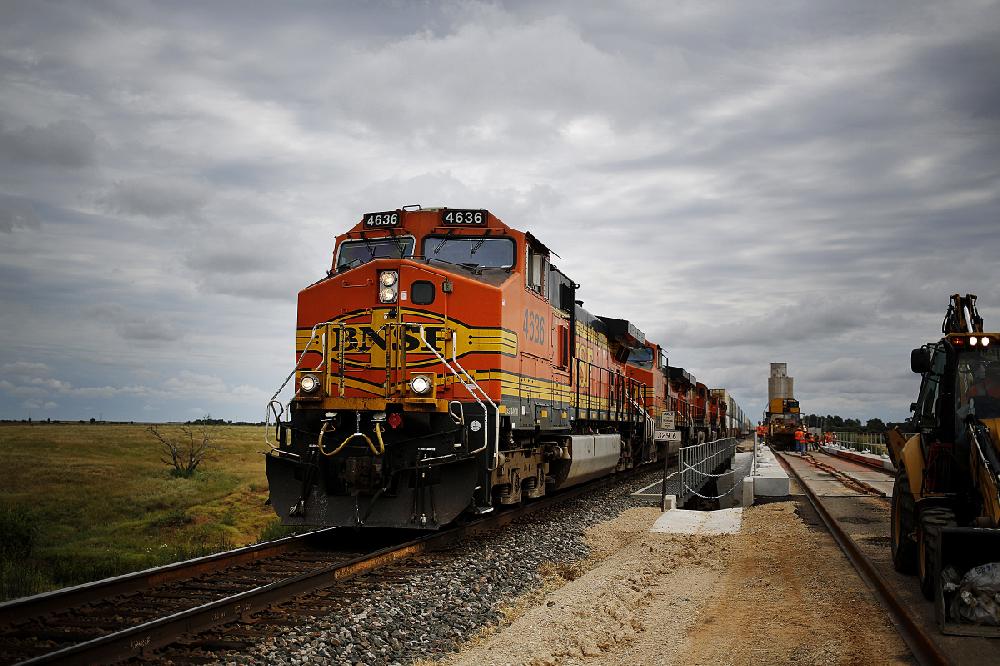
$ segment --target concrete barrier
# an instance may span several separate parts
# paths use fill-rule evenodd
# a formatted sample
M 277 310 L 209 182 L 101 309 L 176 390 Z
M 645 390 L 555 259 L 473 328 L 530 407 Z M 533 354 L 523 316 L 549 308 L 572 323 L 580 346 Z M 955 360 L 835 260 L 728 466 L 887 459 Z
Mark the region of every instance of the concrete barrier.
M 895 474 L 895 468 L 887 455 L 860 452 L 852 449 L 845 448 L 835 444 L 824 444 L 819 449 L 825 453 L 850 460 L 854 462 Z
M 788 475 L 780 465 L 769 447 L 761 445 L 758 449 L 756 469 L 751 481 L 754 497 L 777 497 L 790 495 L 790 484 Z
M 752 476 L 747 476 L 742 479 L 741 498 L 741 503 L 744 507 L 752 505 L 754 500 L 754 481 Z

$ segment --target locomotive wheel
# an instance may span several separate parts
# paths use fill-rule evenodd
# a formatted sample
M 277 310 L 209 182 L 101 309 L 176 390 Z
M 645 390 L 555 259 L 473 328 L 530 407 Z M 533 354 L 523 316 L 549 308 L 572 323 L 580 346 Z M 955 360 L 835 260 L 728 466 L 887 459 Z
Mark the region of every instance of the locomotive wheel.
M 940 531 L 942 527 L 953 526 L 957 523 L 954 512 L 947 507 L 933 506 L 920 511 L 920 528 L 918 534 L 918 551 L 919 577 L 921 590 L 926 599 L 933 600 L 937 584 L 937 572 L 940 549 Z
M 911 537 L 914 531 L 916 513 L 915 504 L 910 487 L 905 467 L 901 464 L 894 482 L 891 504 L 891 551 L 894 568 L 898 571 L 905 574 L 914 574 L 917 569 L 917 545 Z

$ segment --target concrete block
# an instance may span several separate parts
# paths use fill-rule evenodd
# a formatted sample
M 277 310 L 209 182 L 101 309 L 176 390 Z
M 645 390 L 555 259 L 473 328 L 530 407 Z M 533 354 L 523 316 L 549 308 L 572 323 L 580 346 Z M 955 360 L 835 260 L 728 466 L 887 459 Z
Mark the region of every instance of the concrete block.
M 739 532 L 741 526 L 743 509 L 738 507 L 713 511 L 699 511 L 678 509 L 667 512 L 661 515 L 650 528 L 650 532 L 709 535 L 730 534 Z
M 742 478 L 741 499 L 741 504 L 745 507 L 752 505 L 754 500 L 754 478 L 750 476 Z
M 786 496 L 790 494 L 790 485 L 789 478 L 784 474 L 779 475 L 759 476 L 754 478 L 753 487 L 755 496 L 772 497 Z
M 754 496 L 775 497 L 788 495 L 790 491 L 790 482 L 787 474 L 778 462 L 771 450 L 766 446 L 759 449 L 756 472 L 753 481 L 753 488 Z
M 667 512 L 665 511 L 675 510 L 677 507 L 676 499 L 676 495 L 665 495 L 663 498 L 663 502 L 661 508 L 662 511 Z

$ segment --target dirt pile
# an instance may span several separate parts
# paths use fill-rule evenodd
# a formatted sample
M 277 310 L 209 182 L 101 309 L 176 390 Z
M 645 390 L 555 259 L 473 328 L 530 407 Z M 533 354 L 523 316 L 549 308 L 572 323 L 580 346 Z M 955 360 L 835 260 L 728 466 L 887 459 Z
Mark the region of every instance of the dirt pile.
M 804 526 L 791 502 L 752 507 L 745 512 L 742 530 L 736 535 L 700 536 L 649 533 L 647 529 L 660 513 L 654 508 L 630 509 L 614 520 L 593 527 L 586 533 L 592 547 L 591 559 L 577 567 L 546 570 L 546 593 L 533 597 L 534 606 L 520 607 L 509 615 L 510 624 L 472 643 L 447 664 L 529 664 L 533 666 L 561 664 L 655 664 L 700 665 L 782 663 L 825 664 L 868 664 L 911 663 L 905 648 L 876 602 L 827 534 Z

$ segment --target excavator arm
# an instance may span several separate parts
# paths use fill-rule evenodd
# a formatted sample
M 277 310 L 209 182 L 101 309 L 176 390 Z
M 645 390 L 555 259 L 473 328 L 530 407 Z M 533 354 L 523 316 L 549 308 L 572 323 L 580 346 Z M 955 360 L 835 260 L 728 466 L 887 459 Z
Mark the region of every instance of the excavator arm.
M 942 325 L 942 333 L 946 334 L 953 333 L 983 333 L 983 320 L 976 307 L 977 296 L 973 294 L 967 294 L 963 297 L 959 294 L 953 294 Z

